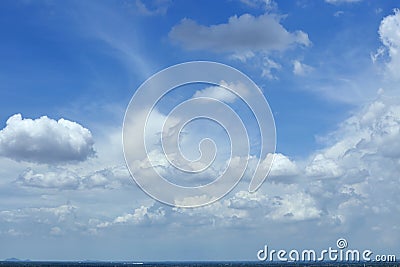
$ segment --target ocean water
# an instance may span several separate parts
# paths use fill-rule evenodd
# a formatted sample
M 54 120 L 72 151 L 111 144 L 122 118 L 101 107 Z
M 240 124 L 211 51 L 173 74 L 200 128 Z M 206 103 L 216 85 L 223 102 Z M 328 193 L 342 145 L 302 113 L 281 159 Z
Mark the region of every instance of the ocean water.
M 244 267 L 248 266 L 257 267 L 263 267 L 267 266 L 278 267 L 298 266 L 301 267 L 305 266 L 314 267 L 320 266 L 327 267 L 376 267 L 380 266 L 393 267 L 400 267 L 400 262 L 382 263 L 377 262 L 371 263 L 306 263 L 302 262 L 294 263 L 287 263 L 243 262 L 142 262 L 77 262 L 53 262 L 49 261 L 43 262 L 33 262 L 29 261 L 25 262 L 18 261 L 14 262 L 10 261 L 1 261 L 0 266 L 3 267 L 9 266 L 20 267 L 24 266 L 29 267 L 65 267 L 70 266 L 77 267 L 81 266 L 94 267 L 125 267 L 130 266 L 139 267 L 203 267 L 201 266 L 210 267 Z

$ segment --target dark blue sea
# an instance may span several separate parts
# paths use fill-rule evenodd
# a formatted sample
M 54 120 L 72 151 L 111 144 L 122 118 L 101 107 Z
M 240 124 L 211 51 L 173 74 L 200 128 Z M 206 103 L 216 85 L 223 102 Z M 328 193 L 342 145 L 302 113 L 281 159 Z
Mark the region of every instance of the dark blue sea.
M 27 261 L 18 261 L 14 262 L 10 261 L 0 261 L 0 266 L 4 267 L 8 266 L 13 267 L 23 267 L 21 266 L 30 267 L 64 267 L 71 266 L 76 267 L 80 266 L 95 267 L 126 267 L 130 266 L 139 267 L 204 267 L 202 266 L 211 267 L 244 267 L 248 266 L 257 267 L 263 267 L 267 266 L 276 267 L 286 267 L 290 266 L 301 267 L 305 266 L 314 267 L 320 266 L 327 267 L 376 267 L 380 266 L 393 267 L 400 267 L 400 262 L 390 262 L 381 263 L 377 262 L 361 263 L 311 263 L 301 262 L 293 263 L 249 262 L 55 262 L 47 261 L 43 262 Z

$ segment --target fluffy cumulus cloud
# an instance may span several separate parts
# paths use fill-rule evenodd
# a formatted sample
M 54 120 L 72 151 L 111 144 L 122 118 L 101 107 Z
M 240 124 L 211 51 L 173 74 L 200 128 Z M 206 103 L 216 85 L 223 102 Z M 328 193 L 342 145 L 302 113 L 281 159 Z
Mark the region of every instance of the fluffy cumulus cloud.
M 400 74 L 399 70 L 400 66 L 400 9 L 395 9 L 393 14 L 386 17 L 382 20 L 379 29 L 379 33 L 381 41 L 383 45 L 377 52 L 373 57 L 374 62 L 379 56 L 383 56 L 386 52 L 389 57 L 387 64 L 386 64 L 389 75 L 390 74 L 391 78 L 400 79 Z
M 398 141 L 400 133 L 400 107 L 398 104 L 398 98 L 387 98 L 381 95 L 381 97 L 363 109 L 360 113 L 353 116 L 346 120 L 341 126 L 337 132 L 329 137 L 337 141 L 321 153 L 319 153 L 315 156 L 312 164 L 319 161 L 332 162 L 331 164 L 323 164 L 331 167 L 332 170 L 337 168 L 339 163 L 347 170 L 349 169 L 347 164 L 352 164 L 350 158 L 354 159 L 358 157 L 358 161 L 355 167 L 360 165 L 360 161 L 367 162 L 370 157 L 379 157 L 383 159 L 391 159 L 396 161 L 400 157 Z M 366 168 L 372 167 L 367 164 L 364 164 Z
M 65 119 L 54 120 L 44 116 L 37 119 L 23 119 L 20 113 L 12 116 L 7 120 L 6 125 L 0 132 L 0 155 L 19 161 L 25 161 L 39 163 L 62 163 L 83 161 L 95 154 L 93 146 L 94 142 L 90 131 L 79 124 Z
M 255 65 L 261 70 L 261 76 L 271 80 L 278 79 L 276 73 L 286 64 L 285 60 L 282 56 L 287 50 L 307 47 L 312 45 L 307 33 L 301 30 L 289 31 L 283 26 L 282 21 L 285 16 L 274 14 L 273 10 L 277 9 L 276 3 L 272 1 L 255 0 L 244 0 L 243 3 L 251 7 L 264 9 L 266 13 L 256 16 L 249 14 L 237 15 L 230 17 L 226 23 L 211 25 L 202 25 L 191 19 L 187 18 L 182 19 L 178 24 L 173 27 L 169 33 L 169 38 L 175 43 L 188 50 L 195 50 L 210 51 L 227 55 L 230 59 L 237 60 Z M 303 69 L 308 68 L 304 64 Z
M 307 175 L 311 177 L 326 178 L 333 178 L 338 177 L 342 175 L 342 171 L 339 167 L 334 160 L 324 157 L 326 156 L 322 154 L 318 154 L 313 157 L 313 158 L 312 162 L 307 166 L 305 170 Z
M 269 154 L 263 162 L 261 162 L 261 168 L 269 168 L 269 163 L 272 159 L 271 158 L 273 155 L 273 163 L 270 170 L 269 174 L 268 179 L 275 181 L 284 182 L 289 178 L 295 177 L 301 173 L 301 171 L 295 162 L 290 159 L 286 156 L 280 153 L 275 153 L 274 155 L 270 154 Z
M 169 36 L 172 40 L 182 45 L 184 48 L 192 50 L 210 50 L 218 52 L 224 52 L 228 51 L 235 54 L 248 54 L 252 51 L 260 51 L 265 52 L 278 50 L 282 51 L 294 45 L 309 46 L 311 43 L 306 33 L 302 31 L 288 32 L 280 23 L 281 17 L 269 14 L 265 14 L 258 16 L 253 16 L 249 14 L 243 14 L 245 15 L 229 17 L 228 23 L 208 26 L 200 25 L 196 22 L 190 19 L 184 19 L 170 31 Z
M 398 140 L 400 140 L 400 107 L 398 99 L 387 98 L 380 96 L 377 100 L 367 106 L 358 113 L 346 120 L 335 133 L 330 136 L 331 145 L 315 154 L 306 168 L 306 174 L 311 180 L 309 191 L 319 202 L 326 215 L 327 220 L 343 227 L 352 227 L 362 220 L 368 228 L 382 228 L 382 223 L 373 219 L 369 214 L 374 214 L 388 219 L 383 221 L 392 223 L 400 218 L 393 213 L 399 214 L 399 208 L 398 203 L 400 199 L 397 193 L 400 189 L 400 181 L 398 175 L 400 168 L 400 149 Z M 399 230 L 389 224 L 385 226 L 391 234 L 384 237 L 399 236 Z

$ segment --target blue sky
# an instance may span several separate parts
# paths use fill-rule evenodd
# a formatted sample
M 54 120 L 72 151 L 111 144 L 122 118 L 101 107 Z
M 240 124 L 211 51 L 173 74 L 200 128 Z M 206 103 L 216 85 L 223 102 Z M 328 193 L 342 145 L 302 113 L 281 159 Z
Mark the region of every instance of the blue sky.
M 266 1 L 258 0 L 196 1 L 131 1 L 2 1 L 0 11 L 0 130 L 0 259 L 12 257 L 36 259 L 83 260 L 256 260 L 256 252 L 266 244 L 276 248 L 323 249 L 333 245 L 339 237 L 345 237 L 353 248 L 369 248 L 379 253 L 398 253 L 400 246 L 399 210 L 400 132 L 400 112 L 398 84 L 400 79 L 400 14 L 397 1 L 338 0 L 314 1 Z M 169 207 L 150 198 L 134 184 L 125 166 L 121 138 L 124 113 L 135 90 L 151 75 L 171 65 L 194 60 L 216 61 L 235 67 L 255 81 L 266 97 L 274 115 L 277 134 L 276 158 L 270 176 L 257 193 L 248 194 L 246 180 L 223 199 L 209 206 L 196 209 L 181 209 Z

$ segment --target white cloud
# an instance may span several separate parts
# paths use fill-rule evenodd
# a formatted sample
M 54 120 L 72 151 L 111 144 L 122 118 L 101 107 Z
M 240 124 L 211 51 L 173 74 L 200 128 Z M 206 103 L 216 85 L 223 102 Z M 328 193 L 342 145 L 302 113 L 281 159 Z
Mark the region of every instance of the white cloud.
M 187 221 L 196 225 L 211 225 L 220 227 L 239 226 L 245 226 L 248 221 L 250 215 L 249 210 L 247 210 L 242 207 L 236 208 L 238 207 L 234 205 L 239 203 L 229 200 L 220 200 L 222 201 L 215 202 L 209 205 L 195 209 L 189 209 L 173 208 L 173 213 L 175 217 L 180 218 Z M 183 225 L 187 222 L 181 220 L 180 224 Z M 236 196 L 239 198 L 241 196 Z
M 322 178 L 333 178 L 341 176 L 343 172 L 334 160 L 327 158 L 322 154 L 317 154 L 313 159 L 311 163 L 305 168 L 307 176 Z
M 162 223 L 166 221 L 166 210 L 162 207 L 156 207 L 154 202 L 148 206 L 142 205 L 138 208 L 134 209 L 133 213 L 126 213 L 122 215 L 118 216 L 114 219 L 110 221 L 103 221 L 103 222 L 96 220 L 96 227 L 100 229 L 110 227 L 114 225 L 128 224 L 129 225 L 146 225 L 148 226 L 154 224 L 158 224 Z
M 125 166 L 121 165 L 122 166 L 115 166 L 96 171 L 74 170 L 66 168 L 53 168 L 55 167 L 40 170 L 36 170 L 29 168 L 24 171 L 18 178 L 16 181 L 19 185 L 26 187 L 44 188 L 51 189 L 66 190 L 89 189 L 99 188 L 108 189 L 120 188 L 123 185 L 131 184 L 130 174 Z
M 50 235 L 54 235 L 58 236 L 56 235 L 61 235 L 62 233 L 62 231 L 60 227 L 52 227 L 50 231 Z
M 12 116 L 7 120 L 6 125 L 0 132 L 0 155 L 19 161 L 25 161 L 39 163 L 62 163 L 83 161 L 94 155 L 93 142 L 91 132 L 77 123 L 63 119 L 56 121 L 45 116 L 39 118 L 34 120 L 30 119 L 23 119 L 20 113 Z
M 57 218 L 58 221 L 64 221 L 68 219 L 68 217 L 73 217 L 78 207 L 75 206 L 70 204 L 67 204 L 55 207 L 51 207 L 31 208 L 26 211 L 33 213 L 47 213 L 53 215 Z
M 156 208 L 152 206 L 148 207 L 142 206 L 140 207 L 135 209 L 133 213 L 128 213 L 121 216 L 119 216 L 112 222 L 115 224 L 126 223 L 130 223 L 143 225 L 147 225 L 163 221 L 165 215 L 165 211 L 162 207 Z
M 38 173 L 31 169 L 27 169 L 26 171 L 19 176 L 18 181 L 21 185 L 30 187 L 47 188 L 70 189 L 77 189 L 80 184 L 80 178 L 74 173 L 65 169 L 59 169 L 56 171 L 49 171 L 42 173 Z
M 21 231 L 19 231 L 15 229 L 12 228 L 10 229 L 6 232 L 5 233 L 6 235 L 15 236 L 13 237 L 27 236 L 28 234 Z
M 194 95 L 193 94 L 193 98 L 200 97 L 207 97 L 215 99 L 226 102 L 227 103 L 234 103 L 238 96 L 227 89 L 223 87 L 234 89 L 233 90 L 239 94 L 239 97 L 241 97 L 245 98 L 248 93 L 248 89 L 245 85 L 240 83 L 236 84 L 231 83 L 231 84 L 226 83 L 225 81 L 220 81 L 221 86 L 211 86 L 201 90 L 196 91 Z
M 276 185 L 268 184 L 268 186 L 274 188 L 265 192 L 258 191 L 254 193 L 250 193 L 247 191 L 238 191 L 232 196 L 206 206 L 195 209 L 187 209 L 173 208 L 174 211 L 191 217 L 196 221 L 204 223 L 206 225 L 211 223 L 215 226 L 222 227 L 241 227 L 245 228 L 252 227 L 258 227 L 263 223 L 275 223 L 295 221 L 301 221 L 321 218 L 322 212 L 318 207 L 318 202 L 314 197 L 307 193 L 302 191 L 301 187 L 290 185 Z M 173 213 L 169 215 L 178 216 Z M 183 217 L 183 220 L 188 219 Z
M 167 11 L 171 2 L 170 0 L 164 0 L 146 1 L 146 4 L 140 0 L 136 0 L 136 7 L 139 12 L 144 15 L 150 16 L 157 15 L 162 15 L 166 14 Z
M 335 18 L 336 17 L 339 17 L 343 15 L 345 12 L 341 10 L 337 11 L 334 13 Z
M 58 236 L 63 235 L 67 232 L 79 230 L 78 225 L 83 223 L 77 220 L 77 215 L 78 207 L 70 204 L 64 204 L 66 205 L 41 207 L 25 207 L 7 210 L 0 210 L 0 228 L 7 229 L 2 234 L 0 230 L 0 235 L 8 235 L 31 236 L 35 235 L 46 236 L 52 235 L 53 236 Z
M 293 176 L 298 175 L 300 171 L 296 165 L 296 163 L 292 161 L 286 156 L 280 153 L 275 153 L 273 162 L 269 176 L 271 178 L 275 180 L 280 180 L 275 178 L 281 178 Z M 273 155 L 269 154 L 265 160 L 261 164 L 265 163 L 268 167 L 269 165 L 270 158 Z
M 65 222 L 70 218 L 74 218 L 78 207 L 70 204 L 63 205 L 50 207 L 43 207 L 23 208 L 12 210 L 6 210 L 0 211 L 0 221 L 12 222 L 13 223 L 28 221 L 38 223 L 43 223 L 48 224 L 51 222 L 55 223 L 60 222 Z
M 295 60 L 293 62 L 293 73 L 296 75 L 303 76 L 309 74 L 311 71 L 312 73 L 313 68 L 310 66 L 300 62 L 301 61 Z
M 397 193 L 400 189 L 400 181 L 398 177 L 400 150 L 399 144 L 400 134 L 400 108 L 398 98 L 392 99 L 382 96 L 346 120 L 330 138 L 331 144 L 314 155 L 312 161 L 306 168 L 306 175 L 310 176 L 313 181 L 312 186 L 309 190 L 318 200 L 332 218 L 339 216 L 341 220 L 337 221 L 350 227 L 352 223 L 356 224 L 358 220 L 372 213 L 387 217 L 390 212 L 399 208 L 396 202 L 400 201 Z M 368 217 L 369 223 L 374 223 L 373 218 Z
M 377 53 L 372 57 L 374 62 L 380 56 L 387 52 L 390 60 L 386 63 L 387 70 L 389 75 L 396 80 L 400 79 L 400 71 L 399 73 L 400 65 L 400 9 L 395 9 L 394 14 L 386 17 L 382 20 L 379 29 L 379 33 L 381 41 L 384 46 L 378 49 Z
M 301 192 L 293 194 L 286 194 L 281 197 L 274 197 L 273 202 L 274 209 L 266 216 L 274 220 L 292 221 L 300 221 L 319 218 L 321 215 L 321 211 L 316 207 L 316 203 L 315 199 L 311 196 L 304 193 Z
M 83 189 L 101 188 L 106 189 L 112 189 L 119 188 L 124 185 L 130 185 L 133 183 L 130 176 L 128 169 L 125 165 L 119 165 L 92 172 L 85 176 L 81 180 L 80 188 Z
M 334 5 L 345 3 L 355 3 L 363 1 L 361 0 L 326 0 L 324 1 L 330 4 L 336 4 Z
M 172 40 L 180 44 L 185 48 L 191 50 L 209 50 L 219 52 L 230 52 L 236 54 L 248 53 L 250 51 L 262 52 L 279 51 L 283 51 L 294 45 L 309 46 L 311 43 L 307 34 L 302 31 L 288 32 L 280 23 L 280 17 L 269 14 L 261 15 L 257 17 L 249 14 L 243 14 L 245 15 L 229 17 L 228 23 L 208 26 L 200 25 L 196 22 L 190 19 L 184 19 L 170 31 L 169 35 Z
M 262 73 L 261 76 L 265 77 L 271 80 L 276 80 L 277 78 L 278 77 L 274 75 L 275 70 L 279 70 L 283 67 L 280 64 L 271 59 L 266 57 L 263 61 Z
M 269 11 L 277 9 L 277 3 L 271 0 L 240 0 L 242 3 L 252 8 L 261 8 L 267 11 Z
M 258 16 L 254 16 L 250 14 L 236 15 L 229 18 L 227 23 L 223 23 L 214 25 L 201 25 L 191 19 L 185 18 L 178 24 L 173 27 L 169 33 L 169 38 L 174 42 L 180 45 L 187 50 L 202 50 L 225 54 L 230 58 L 246 62 L 250 65 L 256 65 L 261 71 L 261 76 L 271 80 L 277 79 L 276 73 L 282 68 L 281 61 L 286 60 L 279 56 L 288 50 L 298 48 L 310 47 L 311 43 L 308 34 L 301 30 L 293 31 L 288 31 L 280 22 L 286 17 L 268 12 L 276 8 L 275 2 L 271 1 L 242 1 L 250 7 L 262 6 L 266 13 Z
M 388 99 L 382 96 L 370 104 L 359 113 L 351 117 L 344 122 L 338 132 L 335 134 L 336 138 L 340 137 L 337 142 L 324 152 L 331 158 L 335 157 L 339 159 L 344 159 L 350 155 L 355 155 L 368 156 L 374 155 L 384 157 L 396 158 L 400 156 L 398 152 L 399 148 L 395 141 L 400 135 L 400 107 L 397 102 L 397 98 Z

